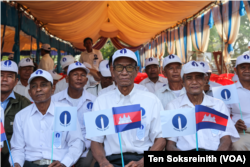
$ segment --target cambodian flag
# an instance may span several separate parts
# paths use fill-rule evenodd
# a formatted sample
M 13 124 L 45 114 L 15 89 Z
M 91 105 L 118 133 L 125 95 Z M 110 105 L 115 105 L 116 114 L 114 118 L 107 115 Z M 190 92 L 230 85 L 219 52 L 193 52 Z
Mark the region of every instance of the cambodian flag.
M 201 105 L 197 105 L 195 106 L 196 122 L 196 129 L 197 131 L 201 129 L 215 129 L 223 131 L 227 130 L 226 129 L 227 124 L 228 120 L 228 116 L 217 111 L 213 109 Z
M 1 132 L 0 130 L 1 136 L 1 142 L 5 141 L 6 140 L 6 136 L 4 128 L 2 123 L 2 119 L 0 122 L 0 128 Z
M 113 112 L 113 114 L 115 129 L 116 133 L 132 129 L 141 127 L 141 108 L 139 104 L 135 104 L 137 105 L 133 105 L 118 107 L 114 107 L 112 108 Z

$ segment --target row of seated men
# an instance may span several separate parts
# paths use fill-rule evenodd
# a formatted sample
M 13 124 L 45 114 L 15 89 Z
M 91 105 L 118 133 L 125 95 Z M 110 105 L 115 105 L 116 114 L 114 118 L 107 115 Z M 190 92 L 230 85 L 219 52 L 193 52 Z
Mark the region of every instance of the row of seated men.
M 149 77 L 140 84 L 133 84 L 139 70 L 137 59 L 134 53 L 128 49 L 116 50 L 110 61 L 102 61 L 99 65 L 101 80 L 99 84 L 93 86 L 87 81 L 91 70 L 79 62 L 72 62 L 66 67 L 67 75 L 65 79 L 67 86 L 64 90 L 55 93 L 53 73 L 40 69 L 33 72 L 31 66 L 30 75 L 27 79 L 27 89 L 30 99 L 16 93 L 14 89 L 18 82 L 17 75 L 22 75 L 22 70 L 27 66 L 22 66 L 20 61 L 19 68 L 16 63 L 9 60 L 1 62 L 1 112 L 7 137 L 10 142 L 14 166 L 36 167 L 43 166 L 55 167 L 64 166 L 90 166 L 92 159 L 96 160 L 95 167 L 122 167 L 118 135 L 110 135 L 86 138 L 86 129 L 83 114 L 87 112 L 93 112 L 114 107 L 138 104 L 142 107 L 142 128 L 132 129 L 121 133 L 121 140 L 126 167 L 144 166 L 143 151 L 159 151 L 163 150 L 172 151 L 193 151 L 196 147 L 196 139 L 194 135 L 170 138 L 162 138 L 160 111 L 166 110 L 173 110 L 181 108 L 193 108 L 197 105 L 203 105 L 229 116 L 226 131 L 222 131 L 210 129 L 203 129 L 198 132 L 199 140 L 199 151 L 209 150 L 213 151 L 244 150 L 249 150 L 249 124 L 248 99 L 250 95 L 250 56 L 246 54 L 238 57 L 236 63 L 235 72 L 238 77 L 236 85 L 240 100 L 242 114 L 244 121 L 240 118 L 240 110 L 238 104 L 226 105 L 220 100 L 212 97 L 211 87 L 213 86 L 209 79 L 211 71 L 206 63 L 191 61 L 183 65 L 177 55 L 170 55 L 165 58 L 163 64 L 164 74 L 168 79 L 158 77 L 157 70 L 159 70 L 158 64 L 154 58 L 146 59 L 146 71 Z M 61 132 L 60 147 L 54 147 L 52 164 L 50 163 L 52 142 L 54 111 L 57 106 L 73 106 L 77 107 L 78 122 L 76 131 Z M 4 141 L 1 153 L 2 166 L 13 166 Z M 247 134 L 242 135 L 243 129 Z M 63 58 L 62 64 L 67 61 Z M 30 61 L 24 58 L 25 63 Z M 59 81 L 55 87 L 59 86 Z

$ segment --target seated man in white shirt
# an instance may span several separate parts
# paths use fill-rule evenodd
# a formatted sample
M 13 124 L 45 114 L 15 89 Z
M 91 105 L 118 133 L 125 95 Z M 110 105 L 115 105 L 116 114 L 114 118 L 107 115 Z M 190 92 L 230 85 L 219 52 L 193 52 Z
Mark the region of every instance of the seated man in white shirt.
M 249 111 L 250 106 L 249 101 L 250 103 L 249 97 L 250 99 L 250 54 L 244 54 L 238 57 L 237 56 L 236 64 L 234 69 L 239 79 L 237 83 L 235 84 L 236 86 L 240 104 L 231 104 L 227 105 L 232 115 L 232 119 L 238 132 L 239 132 L 240 138 L 237 142 L 233 143 L 233 150 L 249 151 L 250 149 L 250 141 L 249 143 L 250 135 L 250 109 Z M 245 133 L 244 135 L 243 131 L 244 129 Z M 242 114 L 242 119 L 241 116 L 241 112 Z
M 144 79 L 144 80 L 140 82 L 140 85 L 142 85 L 146 87 L 150 92 L 155 93 L 156 91 L 164 86 L 166 86 L 168 82 L 168 79 L 164 78 L 165 77 L 160 77 L 159 74 L 160 71 L 158 59 L 156 58 L 151 57 L 151 58 L 146 59 L 145 64 L 145 72 L 147 73 L 148 77 Z
M 98 72 L 101 79 L 100 83 L 96 85 L 92 86 L 88 86 L 86 89 L 87 91 L 96 96 L 98 96 L 98 93 L 103 89 L 113 84 L 113 80 L 111 74 L 109 66 L 109 64 L 108 60 L 105 60 L 101 61 L 101 62 L 99 66 L 99 72 Z
M 66 167 L 70 167 L 75 164 L 85 148 L 85 144 L 82 136 L 80 126 L 77 120 L 77 127 L 76 131 L 68 131 L 62 132 L 60 143 L 60 147 L 53 147 L 53 161 L 50 165 L 52 145 L 52 137 L 53 133 L 54 121 L 55 107 L 66 107 L 70 105 L 64 103 L 54 102 L 51 100 L 53 80 L 51 75 L 45 70 L 39 69 L 33 73 L 28 81 L 30 89 L 29 88 L 29 93 L 31 97 L 34 101 L 34 103 L 23 109 L 16 114 L 14 122 L 13 129 L 14 133 L 11 139 L 11 151 L 15 167 L 38 167 L 42 164 L 42 167 Z M 11 163 L 11 158 L 9 158 L 9 162 Z
M 160 111 L 163 110 L 162 104 L 156 96 L 150 92 L 139 90 L 134 87 L 134 80 L 139 70 L 137 63 L 137 59 L 135 55 L 131 50 L 126 49 L 116 50 L 113 56 L 113 66 L 111 67 L 112 75 L 117 84 L 117 89 L 111 91 L 102 95 L 98 96 L 94 104 L 93 109 L 94 112 L 100 110 L 109 109 L 113 107 L 124 106 L 135 104 L 140 104 L 142 111 L 142 128 L 139 128 L 121 132 L 121 137 L 123 152 L 124 162 L 128 167 L 137 166 L 144 166 L 143 152 L 148 150 L 155 151 L 163 150 L 166 143 L 166 140 L 162 138 L 160 115 Z M 99 166 L 102 167 L 121 167 L 121 157 L 119 143 L 117 134 L 111 134 L 113 135 L 108 135 L 90 138 L 92 139 L 91 147 L 94 157 L 97 161 L 95 167 Z M 102 147 L 104 142 L 104 148 Z
M 75 63 L 69 65 L 67 73 L 68 73 L 66 79 L 68 84 L 69 84 L 68 88 L 52 96 L 52 101 L 60 102 L 63 103 L 67 104 L 71 106 L 77 107 L 78 119 L 86 146 L 86 148 L 82 154 L 81 157 L 75 165 L 75 167 L 89 167 L 93 158 L 91 151 L 89 150 L 91 142 L 91 141 L 86 139 L 85 137 L 86 133 L 84 122 L 83 114 L 92 110 L 93 102 L 95 101 L 96 97 L 85 90 L 84 87 L 88 80 L 87 75 L 89 71 L 83 64 L 79 62 L 75 62 Z
M 170 55 L 166 57 L 165 57 L 163 61 L 163 72 L 164 76 L 168 78 L 168 84 L 165 86 L 161 88 L 155 93 L 157 97 L 161 100 L 162 104 L 165 109 L 166 105 L 174 99 L 186 93 L 185 89 L 182 84 L 181 74 L 182 64 L 180 58 L 176 55 Z
M 117 87 L 117 85 L 115 80 L 113 77 L 113 84 L 107 87 L 102 89 L 98 94 L 98 96 L 111 91 L 116 89 Z M 145 86 L 138 84 L 134 83 L 135 88 L 138 89 L 145 91 L 149 91 L 148 90 Z M 109 62 L 109 66 L 110 68 L 114 65 L 112 65 L 112 60 L 113 54 L 111 57 L 110 55 Z M 111 73 L 112 76 L 112 71 L 110 71 Z
M 200 151 L 205 151 L 209 150 L 214 151 L 227 151 L 231 149 L 232 141 L 233 142 L 239 138 L 239 136 L 236 130 L 230 117 L 230 114 L 224 102 L 220 100 L 207 95 L 203 93 L 204 86 L 207 78 L 206 74 L 203 69 L 198 63 L 194 61 L 190 61 L 182 67 L 181 76 L 183 80 L 183 84 L 186 90 L 186 94 L 176 99 L 175 99 L 166 106 L 166 110 L 173 110 L 181 108 L 193 108 L 197 105 L 201 105 L 212 108 L 217 111 L 222 113 L 228 116 L 228 121 L 226 131 L 221 131 L 213 129 L 203 129 L 198 131 L 198 147 Z M 195 151 L 196 145 L 196 136 L 195 134 L 189 135 L 177 137 L 168 138 L 167 146 L 167 150 L 172 151 Z
M 75 60 L 73 56 L 71 55 L 68 55 L 64 56 L 60 61 L 60 65 L 61 63 L 62 68 L 67 75 L 68 66 L 73 63 L 74 63 Z M 66 89 L 67 89 L 68 85 L 67 81 L 66 83 L 66 78 L 63 78 L 62 80 L 58 82 L 54 93 L 55 94 Z
M 204 71 L 207 75 L 208 76 L 207 79 L 206 83 L 204 87 L 204 92 L 208 95 L 213 97 L 212 87 L 214 87 L 223 86 L 215 82 L 211 81 L 210 82 L 210 78 L 212 71 L 209 64 L 208 63 L 204 61 L 199 61 L 201 62 L 196 62 L 198 63 L 203 67 Z
M 26 97 L 28 99 L 30 99 L 30 96 L 28 92 L 28 79 L 29 79 L 31 74 L 32 74 L 34 70 L 34 66 L 33 61 L 29 58 L 25 58 L 21 60 L 18 65 L 19 68 L 18 73 L 20 77 L 20 79 L 17 84 L 14 88 L 14 91 L 19 94 Z

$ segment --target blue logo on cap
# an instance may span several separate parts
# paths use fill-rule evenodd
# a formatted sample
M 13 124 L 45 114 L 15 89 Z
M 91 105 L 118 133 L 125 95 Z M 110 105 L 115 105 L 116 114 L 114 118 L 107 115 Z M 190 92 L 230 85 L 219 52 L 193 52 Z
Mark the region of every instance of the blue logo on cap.
M 242 56 L 245 58 L 243 59 L 249 59 L 249 56 L 247 55 Z
M 65 56 L 62 60 L 64 62 L 67 60 Z
M 125 49 L 121 49 L 120 52 L 122 54 L 128 53 L 126 52 L 128 51 L 124 48 Z
M 12 63 L 11 60 L 8 60 L 4 62 L 4 65 L 8 67 L 10 67 Z
M 177 114 L 173 117 L 172 122 L 173 125 L 175 130 L 178 131 L 182 131 L 186 129 L 187 127 L 186 128 L 187 123 L 187 120 L 185 116 L 181 114 Z
M 169 59 L 172 59 L 176 57 L 173 55 L 169 55 Z
M 37 70 L 35 74 L 42 74 L 44 72 L 41 70 Z
M 109 64 L 106 64 L 106 68 L 109 68 Z
M 75 65 L 79 66 L 83 65 L 79 62 L 76 62 Z
M 199 63 L 204 67 L 205 67 L 205 64 L 202 62 Z
M 224 100 L 230 100 L 231 94 L 231 93 L 228 89 L 224 89 L 221 91 L 221 95 Z
M 65 127 L 69 125 L 70 125 L 71 118 L 71 114 L 67 111 L 63 111 L 61 114 L 59 120 L 60 118 L 60 121 L 61 125 Z
M 153 61 L 153 58 L 149 58 L 149 61 Z
M 102 131 L 106 131 L 104 130 L 108 129 L 109 121 L 108 117 L 105 115 L 102 114 L 98 116 L 97 117 L 95 121 L 95 125 L 96 124 L 98 130 Z
M 26 62 L 30 62 L 30 59 L 28 58 L 27 57 Z
M 90 111 L 91 110 L 93 106 L 93 102 L 89 102 L 87 105 L 87 107 Z
M 197 66 L 198 68 L 198 64 L 194 61 L 192 63 L 193 66 Z
M 165 84 L 164 84 L 163 87 L 167 85 Z

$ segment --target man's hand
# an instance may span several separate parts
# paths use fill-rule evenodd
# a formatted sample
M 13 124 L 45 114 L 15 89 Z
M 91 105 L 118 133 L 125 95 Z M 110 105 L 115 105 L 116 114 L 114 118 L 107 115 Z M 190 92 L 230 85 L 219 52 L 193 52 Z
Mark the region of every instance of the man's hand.
M 115 167 L 113 165 L 109 163 L 109 161 L 105 162 L 99 164 L 100 166 L 101 167 Z
M 144 158 L 140 159 L 142 160 L 136 161 L 132 161 L 128 163 L 125 167 L 144 167 Z
M 14 167 L 22 167 L 18 164 L 20 163 L 14 163 Z
M 245 124 L 243 120 L 239 119 L 236 123 L 235 126 L 238 132 L 243 132 L 244 129 L 246 131 L 247 130 L 247 126 Z
M 67 167 L 59 161 L 55 161 L 51 163 L 48 167 Z
M 209 91 L 210 85 L 206 84 L 204 87 L 204 92 L 207 93 L 205 92 Z

